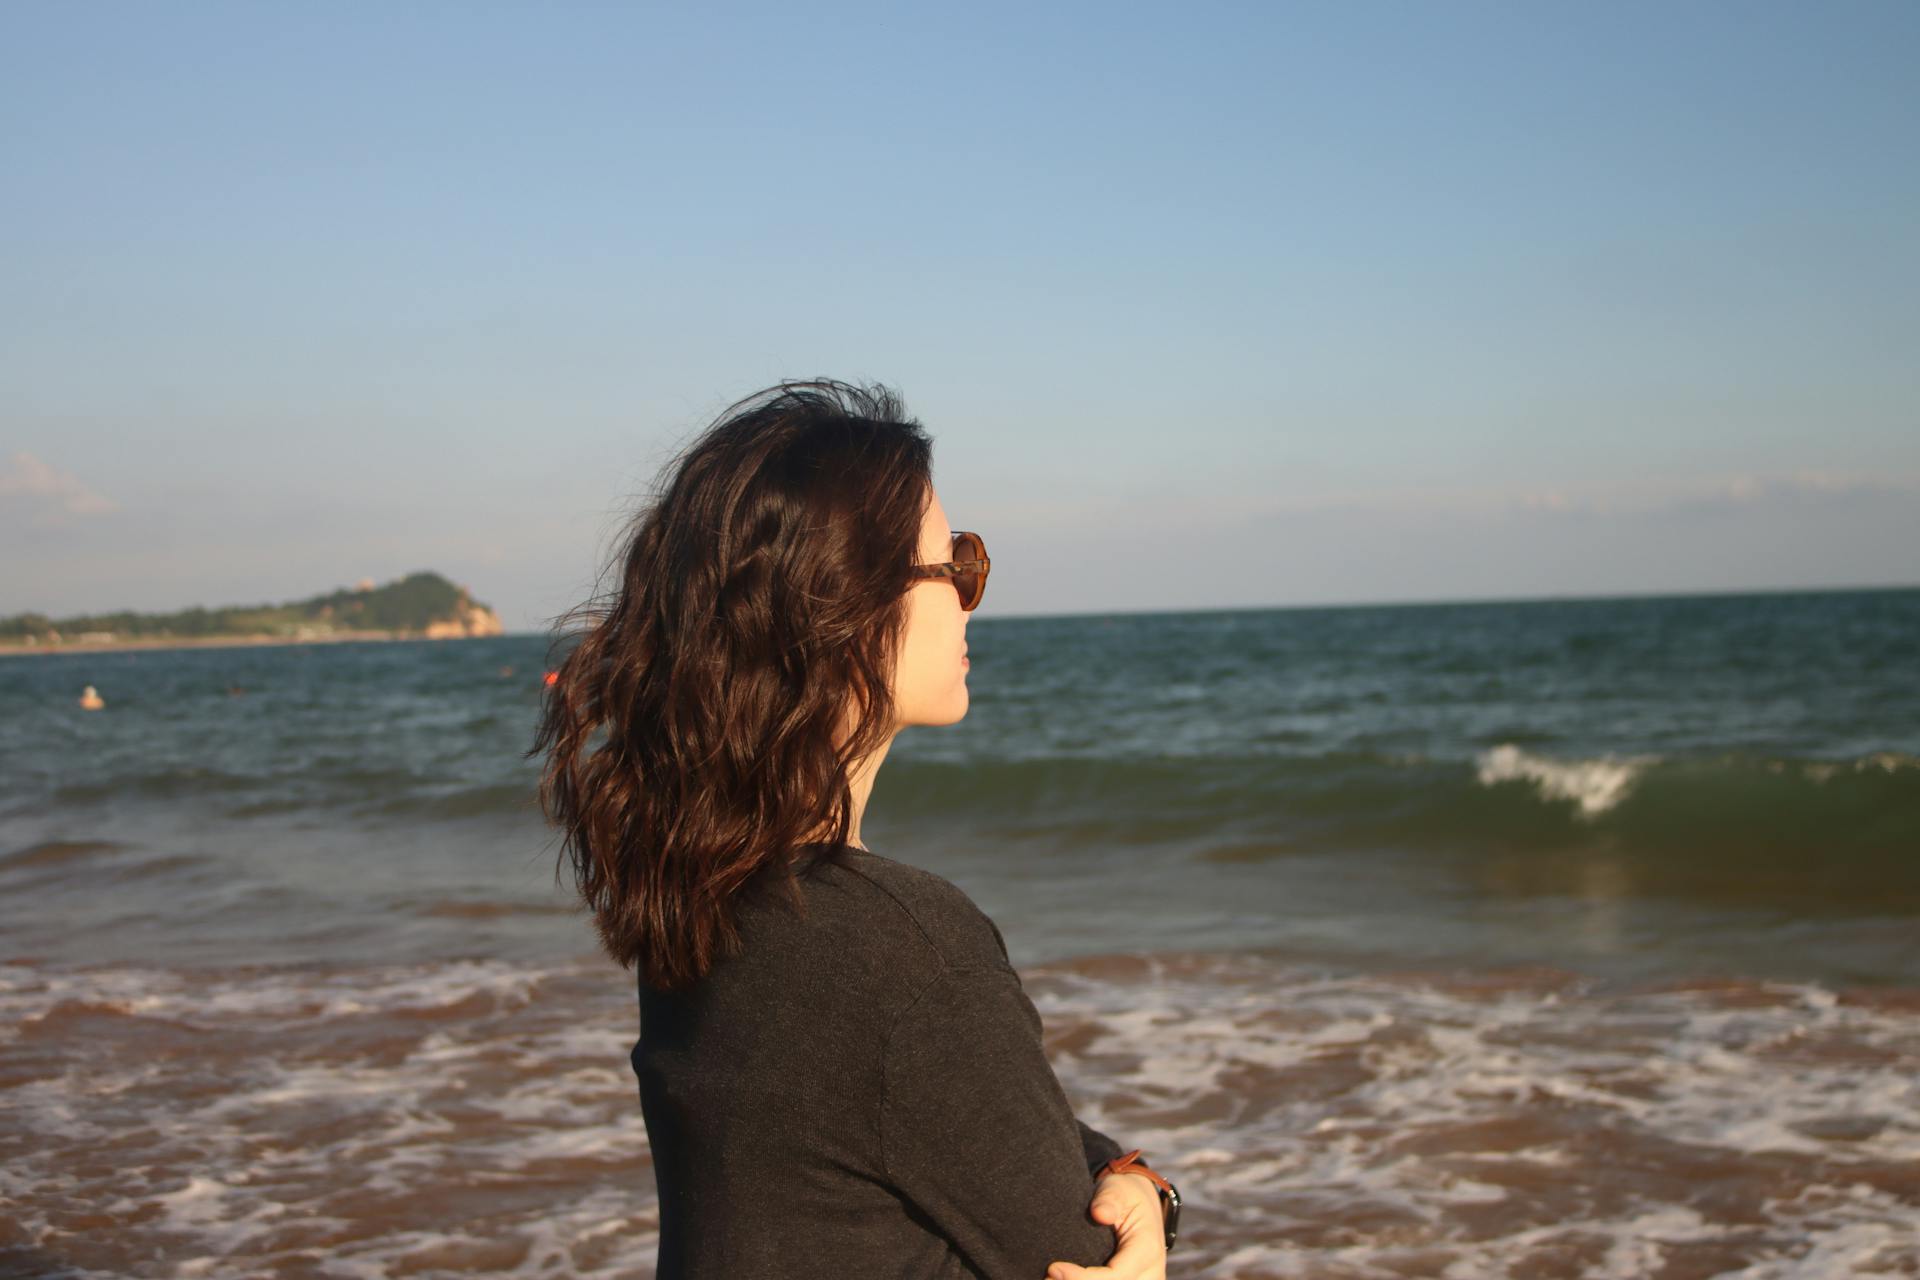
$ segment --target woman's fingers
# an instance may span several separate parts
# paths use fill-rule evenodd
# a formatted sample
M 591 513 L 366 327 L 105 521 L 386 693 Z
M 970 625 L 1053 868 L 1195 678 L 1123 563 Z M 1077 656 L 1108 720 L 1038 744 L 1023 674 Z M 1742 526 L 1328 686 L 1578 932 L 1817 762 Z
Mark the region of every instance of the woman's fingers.
M 1048 1280 L 1166 1280 L 1164 1253 L 1143 1269 L 1124 1263 L 1118 1253 L 1109 1265 L 1086 1267 L 1066 1262 L 1057 1262 L 1051 1265 L 1046 1273 Z
M 1047 1273 L 1049 1280 L 1166 1280 L 1164 1233 L 1157 1193 L 1152 1183 L 1139 1175 L 1130 1173 L 1101 1178 L 1089 1211 L 1094 1220 L 1115 1227 L 1119 1246 L 1104 1266 L 1086 1267 L 1062 1260 L 1051 1264 Z
M 1057 1261 L 1050 1265 L 1047 1274 L 1048 1280 L 1166 1280 L 1164 1235 L 1139 1229 L 1121 1238 L 1120 1246 L 1104 1266 L 1086 1267 L 1064 1261 Z
M 1104 1266 L 1087 1267 L 1060 1259 L 1048 1267 L 1047 1280 L 1165 1280 L 1164 1230 L 1157 1189 L 1149 1179 L 1132 1172 L 1101 1177 L 1088 1211 L 1093 1220 L 1114 1228 L 1119 1246 Z

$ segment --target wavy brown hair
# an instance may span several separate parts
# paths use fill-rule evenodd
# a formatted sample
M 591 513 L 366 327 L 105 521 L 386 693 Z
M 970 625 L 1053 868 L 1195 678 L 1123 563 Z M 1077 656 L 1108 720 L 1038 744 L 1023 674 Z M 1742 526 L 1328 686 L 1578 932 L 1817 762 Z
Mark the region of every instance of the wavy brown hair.
M 888 389 L 817 380 L 782 383 L 735 402 L 675 457 L 625 533 L 591 600 L 562 617 L 532 754 L 547 753 L 538 793 L 542 810 L 563 836 L 557 875 L 568 864 L 606 952 L 657 990 L 684 988 L 741 945 L 731 906 L 736 890 L 767 867 L 799 906 L 792 868 L 801 845 L 825 841 L 836 858 L 851 833 L 853 772 L 894 730 L 891 685 L 922 521 L 932 493 L 930 437 Z

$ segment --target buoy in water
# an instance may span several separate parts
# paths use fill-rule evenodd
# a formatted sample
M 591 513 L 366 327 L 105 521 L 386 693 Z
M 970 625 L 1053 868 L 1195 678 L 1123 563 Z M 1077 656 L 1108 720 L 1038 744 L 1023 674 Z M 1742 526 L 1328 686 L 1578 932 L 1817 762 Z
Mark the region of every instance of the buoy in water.
M 91 710 L 103 709 L 106 704 L 93 685 L 87 685 L 79 699 L 79 705 L 82 709 Z
M 548 686 L 554 686 L 558 681 L 558 671 L 547 671 L 544 677 L 544 683 Z

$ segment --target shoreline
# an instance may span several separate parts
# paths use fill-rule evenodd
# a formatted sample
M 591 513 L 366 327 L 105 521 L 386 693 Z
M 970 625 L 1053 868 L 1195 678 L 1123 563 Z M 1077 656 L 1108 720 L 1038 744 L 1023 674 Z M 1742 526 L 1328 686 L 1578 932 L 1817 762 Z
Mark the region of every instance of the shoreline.
M 434 636 L 398 631 L 352 631 L 304 636 L 257 635 L 202 637 L 161 637 L 93 642 L 67 642 L 43 645 L 0 643 L 0 657 L 19 656 L 43 656 L 81 653 L 92 654 L 142 651 L 372 642 L 430 641 L 436 642 L 496 638 L 505 633 L 488 635 Z

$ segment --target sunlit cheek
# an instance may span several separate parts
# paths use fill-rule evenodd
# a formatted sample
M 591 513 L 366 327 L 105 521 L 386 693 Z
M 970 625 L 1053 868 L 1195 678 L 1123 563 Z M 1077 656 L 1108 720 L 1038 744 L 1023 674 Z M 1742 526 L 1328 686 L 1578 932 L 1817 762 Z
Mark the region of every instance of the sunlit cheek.
M 902 724 L 940 725 L 953 723 L 966 714 L 970 700 L 966 674 L 955 662 L 928 662 L 916 663 L 899 690 L 899 715 Z

